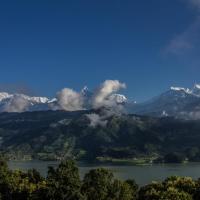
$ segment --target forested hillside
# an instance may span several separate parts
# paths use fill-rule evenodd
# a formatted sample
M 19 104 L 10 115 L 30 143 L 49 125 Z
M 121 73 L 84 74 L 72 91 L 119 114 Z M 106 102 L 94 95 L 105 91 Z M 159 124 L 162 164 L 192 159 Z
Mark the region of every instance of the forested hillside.
M 82 159 L 91 161 L 98 160 L 102 161 L 116 159 L 135 159 L 142 158 L 149 159 L 149 162 L 155 161 L 160 162 L 181 162 L 185 160 L 196 161 L 200 161 L 200 121 L 197 120 L 193 121 L 179 120 L 171 118 L 156 118 L 132 115 L 122 115 L 110 113 L 104 110 L 92 110 L 88 111 L 73 112 L 55 111 L 32 112 L 20 113 L 4 113 L 0 114 L 0 150 L 4 153 L 11 159 L 60 159 L 70 157 L 77 159 Z

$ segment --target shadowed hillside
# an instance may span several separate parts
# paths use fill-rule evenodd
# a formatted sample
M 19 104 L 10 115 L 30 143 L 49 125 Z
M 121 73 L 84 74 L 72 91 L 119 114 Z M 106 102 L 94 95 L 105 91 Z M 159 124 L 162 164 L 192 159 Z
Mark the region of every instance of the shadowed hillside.
M 188 159 L 192 161 L 200 161 L 199 143 L 200 139 L 200 125 L 199 121 L 188 121 L 178 120 L 171 118 L 155 118 L 142 116 L 128 115 L 118 115 L 111 113 L 107 110 L 99 109 L 100 110 L 80 111 L 73 112 L 55 111 L 31 112 L 21 113 L 4 113 L 0 114 L 0 145 L 1 151 L 5 153 L 10 159 L 60 159 L 66 157 L 71 157 L 77 159 L 81 159 L 93 161 L 96 160 L 125 159 L 148 158 L 151 163 L 152 160 L 162 162 L 166 159 L 168 162 L 181 162 Z

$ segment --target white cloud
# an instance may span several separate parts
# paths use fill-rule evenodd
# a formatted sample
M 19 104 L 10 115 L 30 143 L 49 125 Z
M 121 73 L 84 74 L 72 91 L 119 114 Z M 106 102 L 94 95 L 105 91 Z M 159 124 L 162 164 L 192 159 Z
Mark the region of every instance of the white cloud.
M 93 99 L 92 103 L 94 108 L 107 107 L 113 107 L 117 105 L 116 100 L 115 102 L 112 98 L 108 98 L 115 92 L 116 92 L 121 89 L 126 88 L 126 85 L 123 83 L 121 83 L 117 80 L 107 80 L 98 88 L 93 97 Z
M 17 96 L 17 95 L 13 97 L 8 104 L 7 103 L 4 109 L 5 112 L 23 112 L 27 110 L 29 105 L 28 99 L 27 101 L 25 98 L 24 98 L 20 96 Z
M 121 100 L 122 102 L 122 98 L 126 98 L 125 97 L 121 95 L 119 98 L 112 96 L 113 94 L 114 93 L 121 89 L 126 87 L 125 83 L 121 83 L 117 80 L 106 80 L 95 92 L 91 92 L 91 94 L 87 96 L 84 95 L 86 94 L 82 91 L 83 92 L 77 92 L 72 89 L 68 88 L 64 88 L 59 93 L 58 91 L 56 99 L 51 103 L 50 108 L 54 110 L 60 110 L 73 111 L 87 109 L 93 108 L 95 109 L 103 107 L 111 108 L 114 110 L 122 110 L 122 105 L 120 105 L 119 101 Z
M 88 114 L 86 115 L 87 117 L 90 121 L 90 125 L 91 127 L 95 127 L 99 125 L 100 126 L 105 127 L 106 126 L 108 121 L 104 119 L 105 118 L 97 114 L 93 113 L 92 114 Z
M 68 88 L 64 88 L 59 92 L 57 94 L 57 99 L 58 109 L 60 109 L 68 111 L 74 111 L 83 109 L 83 98 L 81 94 L 73 90 Z

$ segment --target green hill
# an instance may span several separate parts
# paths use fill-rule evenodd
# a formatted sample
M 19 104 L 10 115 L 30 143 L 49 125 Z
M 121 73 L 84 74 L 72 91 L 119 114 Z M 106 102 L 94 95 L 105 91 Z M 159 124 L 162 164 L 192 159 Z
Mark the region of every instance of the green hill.
M 160 162 L 166 161 L 169 162 L 181 162 L 188 159 L 191 161 L 200 161 L 200 121 L 188 121 L 178 120 L 171 118 L 154 118 L 142 116 L 128 115 L 112 115 L 102 110 L 91 110 L 89 111 L 68 112 L 60 111 L 26 112 L 27 113 L 0 113 L 0 150 L 6 154 L 11 159 L 61 159 L 67 157 L 92 161 L 97 160 L 106 161 L 134 160 L 139 162 L 140 160 L 151 162 L 152 160 Z M 89 115 L 96 117 L 96 124 L 92 124 Z

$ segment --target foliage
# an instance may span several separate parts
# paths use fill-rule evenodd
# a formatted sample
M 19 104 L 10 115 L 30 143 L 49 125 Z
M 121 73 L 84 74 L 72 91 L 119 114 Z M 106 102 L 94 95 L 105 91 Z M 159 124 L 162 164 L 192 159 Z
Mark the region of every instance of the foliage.
M 108 193 L 109 195 L 112 186 L 114 177 L 112 173 L 112 172 L 109 171 L 105 169 L 101 168 L 102 169 L 96 169 L 92 170 L 87 174 L 85 176 L 82 187 L 82 193 L 85 194 L 88 200 L 106 200 L 108 197 Z
M 62 200 L 79 200 L 81 197 L 80 191 L 81 183 L 79 176 L 79 172 L 78 169 L 75 164 L 74 161 L 70 160 L 69 161 L 65 161 L 61 162 L 57 169 L 50 167 L 48 172 L 47 181 L 47 188 L 48 192 L 47 193 L 47 197 L 51 200 L 55 199 Z
M 197 182 L 188 177 L 170 177 L 161 183 L 153 183 L 141 188 L 139 192 L 139 200 L 192 200 L 196 200 L 198 188 L 199 188 Z
M 115 178 L 112 172 L 104 168 L 94 169 L 89 171 L 82 180 L 80 180 L 78 168 L 73 160 L 63 160 L 57 168 L 49 168 L 48 174 L 46 178 L 41 176 L 40 173 L 33 169 L 26 172 L 23 172 L 19 170 L 12 171 L 8 169 L 6 162 L 3 157 L 0 157 L 0 199 L 3 200 L 199 200 L 200 194 L 200 180 L 196 180 L 196 181 L 189 177 L 180 177 L 174 176 L 168 178 L 162 182 L 154 182 L 140 188 L 137 185 L 134 180 L 128 180 L 124 181 L 116 179 Z

